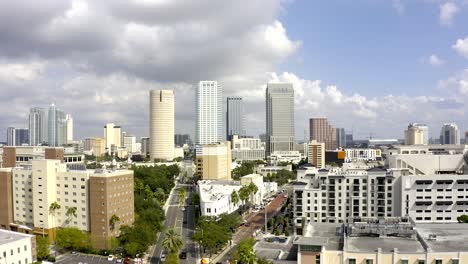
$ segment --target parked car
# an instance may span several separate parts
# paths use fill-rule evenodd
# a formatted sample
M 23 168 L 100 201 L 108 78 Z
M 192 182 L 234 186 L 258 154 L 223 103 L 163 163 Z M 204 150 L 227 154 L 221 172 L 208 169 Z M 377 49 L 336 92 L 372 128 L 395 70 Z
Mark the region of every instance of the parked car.
M 113 261 L 114 260 L 114 256 L 113 255 L 109 255 L 107 259 L 109 261 Z
M 161 262 L 167 261 L 166 260 L 166 254 L 163 252 L 160 257 Z
M 122 263 L 123 262 L 122 258 L 118 257 L 120 258 L 117 258 L 116 262 L 118 263 Z
M 126 264 L 130 264 L 130 258 L 126 257 L 128 258 L 125 258 L 123 263 Z
M 183 251 L 179 254 L 179 258 L 182 259 L 186 259 L 187 257 L 187 252 Z

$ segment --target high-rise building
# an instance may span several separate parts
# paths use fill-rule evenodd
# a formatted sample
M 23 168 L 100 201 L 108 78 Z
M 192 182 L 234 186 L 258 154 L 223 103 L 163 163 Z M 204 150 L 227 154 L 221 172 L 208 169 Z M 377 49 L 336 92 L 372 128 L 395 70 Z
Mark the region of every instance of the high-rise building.
M 174 134 L 175 130 L 174 125 L 175 114 L 174 105 L 174 90 L 151 90 L 150 93 L 150 156 L 152 160 L 156 159 L 165 160 L 172 160 L 174 157 Z
M 137 152 L 136 137 L 131 135 L 126 135 L 124 138 L 124 142 L 123 146 L 127 151 L 129 153 L 133 153 Z
M 48 110 L 48 124 L 47 135 L 48 133 L 47 140 L 49 146 L 63 146 L 66 142 L 66 115 L 64 112 L 57 108 L 55 104 L 51 104 Z
M 100 157 L 104 155 L 105 155 L 105 140 L 102 138 L 85 138 L 83 142 L 83 147 L 84 151 L 90 151 L 92 152 L 94 156 Z
M 176 134 L 174 135 L 175 145 L 180 147 L 184 145 L 184 144 L 191 145 L 192 141 L 191 143 L 190 135 L 188 134 Z
M 47 117 L 45 109 L 39 107 L 35 107 L 30 109 L 29 118 L 29 144 L 32 146 L 37 146 L 47 142 Z
M 7 145 L 10 146 L 15 146 L 15 128 L 13 127 L 8 127 L 7 130 Z
M 468 131 L 465 131 L 464 144 L 468 144 Z
M 353 134 L 346 134 L 346 147 L 350 147 L 354 145 Z
M 443 144 L 460 144 L 460 133 L 458 127 L 455 123 L 447 123 L 442 126 L 440 136 L 440 143 Z
M 223 117 L 222 110 L 223 106 L 222 97 L 222 86 L 216 81 L 200 81 L 196 91 L 196 144 L 198 145 L 211 144 L 223 141 L 224 136 L 223 129 Z
M 405 130 L 405 145 L 427 145 L 428 143 L 428 126 L 423 124 L 417 123 L 410 123 L 408 126 L 407 130 Z
M 65 119 L 66 123 L 66 141 L 67 143 L 71 143 L 73 140 L 73 119 L 71 115 L 69 114 L 67 114 Z
M 325 143 L 321 142 L 317 142 L 316 140 L 312 140 L 312 141 L 308 143 L 308 162 L 317 168 L 324 168 L 326 160 L 325 159 Z
M 333 150 L 337 148 L 336 135 L 336 129 L 328 122 L 327 118 L 310 118 L 310 140 L 316 140 L 317 142 L 321 142 L 325 143 L 326 150 Z
M 294 148 L 294 134 L 295 136 L 294 127 L 294 91 L 292 83 L 268 83 L 266 90 L 266 155 L 270 155 L 273 151 L 292 151 Z
M 337 147 L 341 148 L 345 148 L 347 144 L 346 143 L 346 136 L 345 129 L 343 128 L 336 128 L 336 137 Z
M 196 152 L 196 174 L 203 180 L 231 180 L 231 150 L 230 141 L 225 141 L 227 142 L 213 144 L 201 145 L 197 145 L 195 150 Z
M 233 135 L 243 136 L 245 133 L 243 123 L 244 123 L 243 116 L 243 102 L 242 97 L 227 97 L 227 102 L 226 125 L 226 137 L 229 141 Z
M 29 130 L 26 128 L 15 128 L 15 146 L 29 145 Z
M 148 137 L 142 137 L 141 140 L 141 152 L 144 157 L 145 157 L 149 156 L 150 150 L 150 138 Z
M 121 135 L 122 137 L 121 127 L 116 125 L 112 123 L 109 123 L 104 126 L 104 133 L 105 147 L 108 154 L 116 153 L 118 148 L 122 147 L 122 142 Z

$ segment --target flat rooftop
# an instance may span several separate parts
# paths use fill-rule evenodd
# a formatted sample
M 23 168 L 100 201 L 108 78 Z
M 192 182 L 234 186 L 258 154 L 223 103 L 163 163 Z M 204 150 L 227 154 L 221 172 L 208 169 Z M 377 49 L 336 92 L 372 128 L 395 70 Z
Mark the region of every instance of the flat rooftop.
M 445 223 L 437 224 L 416 224 L 416 228 L 419 233 L 423 238 L 431 249 L 436 252 L 456 252 L 461 251 L 468 252 L 468 224 L 456 223 Z M 435 239 L 430 241 L 429 235 L 435 235 Z
M 339 244 L 340 238 L 337 234 L 337 228 L 341 226 L 333 223 L 316 223 L 307 225 L 305 229 L 304 236 L 300 236 L 295 239 L 293 243 L 295 244 L 308 245 L 317 245 L 324 246 L 326 250 L 340 250 Z
M 0 246 L 3 245 L 4 245 L 20 240 L 33 237 L 33 235 L 30 235 L 16 232 L 5 230 L 0 230 Z
M 379 248 L 381 248 L 382 252 L 392 252 L 396 247 L 398 250 L 398 252 L 409 253 L 421 253 L 425 252 L 425 251 L 422 245 L 416 238 L 394 237 L 388 237 L 383 236 L 379 237 L 347 237 L 347 250 L 350 252 L 374 252 Z

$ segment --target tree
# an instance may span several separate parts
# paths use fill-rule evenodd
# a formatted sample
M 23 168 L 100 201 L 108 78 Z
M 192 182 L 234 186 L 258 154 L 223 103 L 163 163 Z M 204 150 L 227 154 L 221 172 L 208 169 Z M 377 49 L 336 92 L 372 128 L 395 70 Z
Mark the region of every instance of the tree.
M 258 257 L 257 262 L 256 264 L 273 264 L 273 262 L 268 260 L 264 258 L 259 258 Z
M 76 227 L 71 227 L 67 228 L 62 228 L 58 230 L 57 229 L 57 233 L 56 244 L 59 246 L 63 248 L 70 249 L 76 249 L 85 248 L 89 246 L 89 237 Z
M 241 177 L 246 175 L 251 174 L 254 172 L 255 162 L 251 161 L 243 161 L 240 166 L 239 166 L 232 170 L 232 176 L 233 180 L 239 180 L 240 178 Z
M 115 224 L 120 221 L 120 219 L 117 215 L 113 214 L 110 219 L 109 221 L 110 225 L 110 229 L 113 231 L 115 228 Z
M 170 229 L 166 231 L 164 241 L 163 239 L 162 245 L 167 251 L 172 253 L 176 253 L 182 248 L 183 244 L 180 234 L 178 234 L 174 229 Z
M 247 239 L 243 240 L 239 243 L 237 250 L 237 251 L 239 258 L 239 263 L 242 264 L 254 264 L 256 260 L 256 256 L 255 252 L 253 248 L 255 241 L 252 237 Z
M 179 259 L 177 253 L 169 253 L 167 256 L 165 263 L 166 264 L 177 264 L 179 263 Z
M 185 199 L 186 191 L 185 187 L 181 187 L 179 195 L 180 196 L 179 203 L 180 205 L 184 205 Z
M 157 201 L 161 203 L 161 204 L 165 202 L 165 194 L 163 189 L 161 188 L 157 188 L 153 195 L 156 199 Z
M 231 202 L 236 206 L 237 206 L 239 202 L 239 198 L 238 194 L 234 189 L 233 192 L 231 194 Z
M 250 191 L 248 187 L 249 186 L 243 186 L 239 191 L 239 196 L 243 203 L 244 204 L 246 204 L 247 200 L 249 199 Z
M 42 260 L 47 259 L 50 254 L 50 246 L 49 242 L 47 238 L 39 237 L 41 236 L 36 236 L 37 246 L 37 256 L 38 260 Z
M 49 208 L 49 213 L 52 214 L 54 223 L 54 227 L 56 227 L 55 219 L 56 221 L 55 215 L 56 211 L 60 209 L 62 207 L 55 201 L 52 203 L 51 204 Z
M 69 207 L 67 210 L 66 215 L 68 219 L 68 222 L 70 222 L 72 218 L 77 217 L 77 212 L 76 214 L 77 208 L 75 207 Z
M 458 217 L 457 216 L 457 221 L 460 223 L 468 223 L 468 215 L 462 215 Z

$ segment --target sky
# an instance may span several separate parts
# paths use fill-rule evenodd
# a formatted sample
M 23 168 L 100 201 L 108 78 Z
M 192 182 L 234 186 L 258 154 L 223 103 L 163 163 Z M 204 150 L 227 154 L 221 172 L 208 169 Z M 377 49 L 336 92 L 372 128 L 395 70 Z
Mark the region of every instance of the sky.
M 455 122 L 463 133 L 468 127 L 468 0 L 314 0 L 262 0 L 238 1 L 196 0 L 103 0 L 41 1 L 0 1 L 0 141 L 5 139 L 7 126 L 26 127 L 29 108 L 37 106 L 47 107 L 52 102 L 74 117 L 75 138 L 102 136 L 104 124 L 111 122 L 121 125 L 124 131 L 139 137 L 148 135 L 149 89 L 176 89 L 176 133 L 194 133 L 194 90 L 199 80 L 217 80 L 222 84 L 224 96 L 243 96 L 245 103 L 245 124 L 248 134 L 257 135 L 265 131 L 265 87 L 268 82 L 291 82 L 295 90 L 295 126 L 297 139 L 302 140 L 307 135 L 308 118 L 326 116 L 335 127 L 343 127 L 357 138 L 402 138 L 405 127 L 412 121 L 428 124 L 431 137 L 438 137 L 442 123 Z

